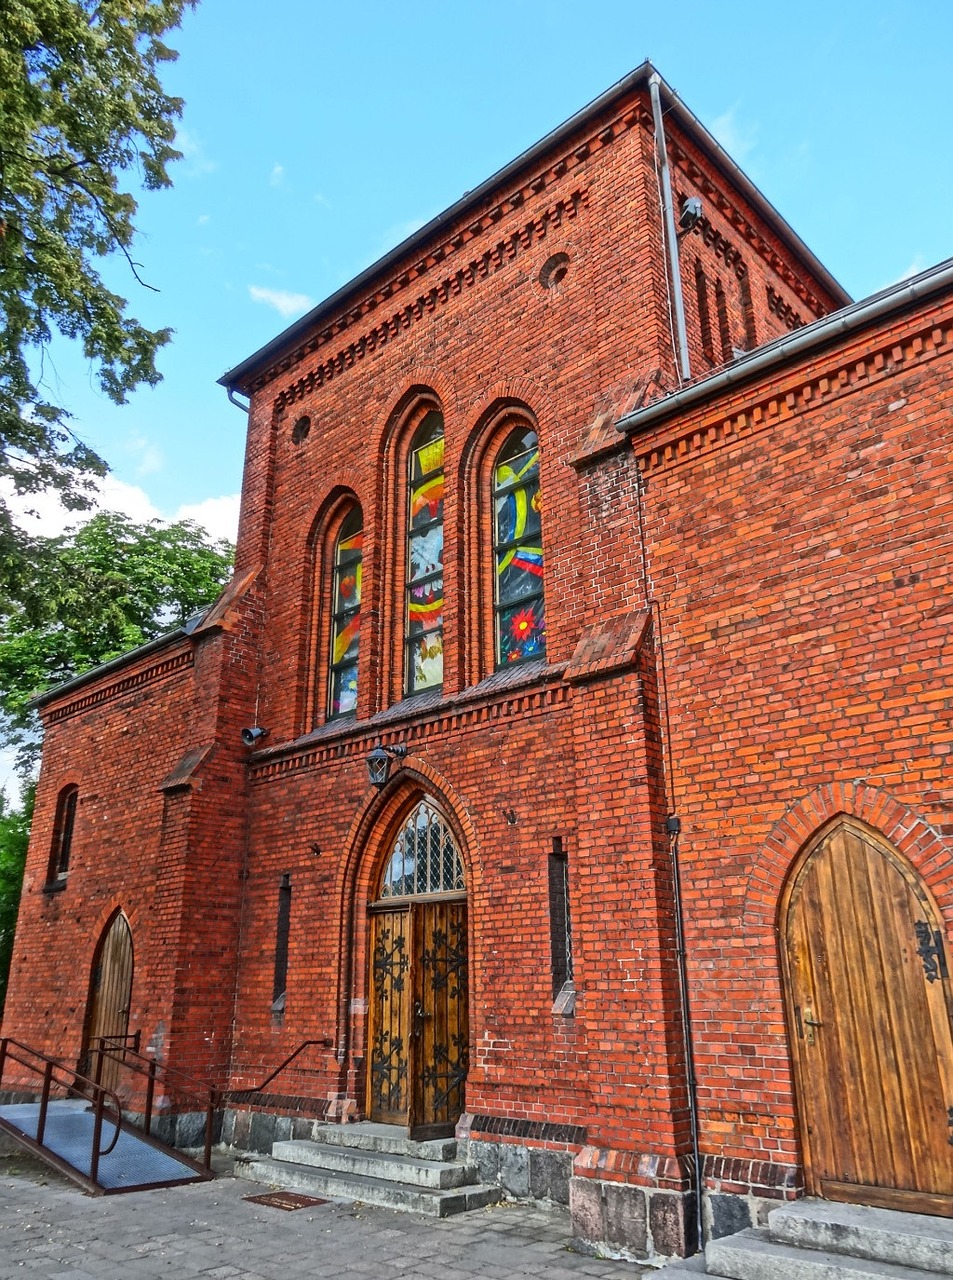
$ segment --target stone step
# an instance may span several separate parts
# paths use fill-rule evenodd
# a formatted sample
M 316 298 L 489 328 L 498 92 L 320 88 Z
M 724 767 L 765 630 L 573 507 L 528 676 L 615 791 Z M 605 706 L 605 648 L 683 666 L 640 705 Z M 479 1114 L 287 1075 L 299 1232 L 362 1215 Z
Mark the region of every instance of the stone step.
M 824 1250 L 923 1270 L 944 1276 L 953 1276 L 953 1220 L 903 1212 L 810 1199 L 806 1199 L 772 1210 L 768 1217 L 769 1235 L 780 1243 L 817 1250 Z
M 496 1203 L 503 1197 L 500 1187 L 478 1184 L 443 1190 L 399 1183 L 364 1175 L 338 1172 L 261 1157 L 236 1160 L 234 1175 L 254 1181 L 315 1196 L 354 1201 L 441 1218 Z
M 707 1271 L 704 1254 L 699 1253 L 689 1258 L 677 1259 L 663 1266 L 659 1272 L 660 1280 L 681 1280 L 709 1274 Z
M 271 1155 L 274 1160 L 317 1168 L 332 1172 L 368 1176 L 383 1180 L 442 1190 L 477 1182 L 477 1171 L 460 1162 L 444 1162 L 384 1151 L 333 1145 L 309 1140 L 287 1140 L 274 1142 Z
M 356 1148 L 367 1151 L 377 1151 L 429 1160 L 453 1161 L 457 1154 L 457 1144 L 454 1138 L 416 1141 L 408 1137 L 405 1129 L 396 1126 L 370 1122 L 361 1122 L 349 1124 L 331 1124 L 315 1125 L 311 1140 L 333 1146 Z
M 920 1268 L 852 1257 L 845 1254 L 795 1247 L 772 1240 L 766 1229 L 753 1228 L 731 1236 L 708 1242 L 705 1253 L 708 1275 L 735 1280 L 936 1280 L 936 1272 L 925 1271 Z

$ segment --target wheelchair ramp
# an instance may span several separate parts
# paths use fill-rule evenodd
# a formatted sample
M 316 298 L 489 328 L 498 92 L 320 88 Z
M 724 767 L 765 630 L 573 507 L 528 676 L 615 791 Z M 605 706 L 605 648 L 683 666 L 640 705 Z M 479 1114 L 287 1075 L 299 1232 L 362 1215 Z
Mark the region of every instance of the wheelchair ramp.
M 90 1177 L 94 1116 L 88 1102 L 82 1099 L 49 1101 L 42 1145 L 36 1142 L 40 1103 L 0 1104 L 0 1130 L 9 1134 L 22 1145 L 94 1194 L 114 1194 L 201 1181 L 211 1176 L 187 1157 L 149 1138 L 124 1122 L 120 1123 L 117 1141 L 112 1150 L 100 1156 L 96 1181 Z M 107 1115 L 103 1120 L 101 1147 L 109 1147 L 117 1127 L 116 1120 Z

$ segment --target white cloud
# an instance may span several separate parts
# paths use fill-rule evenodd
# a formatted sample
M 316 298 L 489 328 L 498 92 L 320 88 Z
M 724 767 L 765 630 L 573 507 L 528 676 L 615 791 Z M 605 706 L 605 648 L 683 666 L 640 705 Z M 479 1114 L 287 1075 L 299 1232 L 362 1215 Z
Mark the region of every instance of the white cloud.
M 269 185 L 273 187 L 281 186 L 284 182 L 285 172 L 284 167 L 277 163 L 272 168 L 269 179 Z
M 921 253 L 917 253 L 904 271 L 899 275 L 893 279 L 885 283 L 881 288 L 889 288 L 902 282 L 924 271 L 929 264 Z
M 136 475 L 145 476 L 162 470 L 165 465 L 165 457 L 160 448 L 142 435 L 136 434 L 129 437 L 125 443 L 125 452 L 134 458 L 139 459 L 136 463 Z
M 206 225 L 211 221 L 211 215 L 207 214 L 203 214 L 198 217 L 197 221 L 197 225 L 201 226 Z
M 314 302 L 308 295 L 250 285 L 249 292 L 252 299 L 270 306 L 279 312 L 283 317 L 288 318 L 302 314 L 314 306 Z
M 181 505 L 175 514 L 175 520 L 191 520 L 203 527 L 213 539 L 223 538 L 234 543 L 237 535 L 240 499 L 239 493 L 225 496 L 206 499 L 198 503 Z
M 318 205 L 328 208 L 331 208 L 331 201 L 321 193 L 315 193 L 313 197 L 313 202 Z
M 758 128 L 755 124 L 740 122 L 737 116 L 738 107 L 733 106 L 713 121 L 709 130 L 733 160 L 740 164 L 756 147 Z
M 172 513 L 161 511 L 141 486 L 126 483 L 109 474 L 100 484 L 94 510 L 87 512 L 69 511 L 62 507 L 55 493 L 49 492 L 19 497 L 11 493 L 8 487 L 0 486 L 0 495 L 15 513 L 19 524 L 29 533 L 52 537 L 79 526 L 98 510 L 121 512 L 138 524 L 156 519 L 168 522 L 189 519 L 204 527 L 211 537 L 235 541 L 238 523 L 239 494 L 208 498 L 198 503 L 182 504 Z
M 184 128 L 179 128 L 176 133 L 175 146 L 183 153 L 182 170 L 187 176 L 199 176 L 215 171 L 217 167 L 216 163 L 206 156 L 203 145 L 197 135 Z

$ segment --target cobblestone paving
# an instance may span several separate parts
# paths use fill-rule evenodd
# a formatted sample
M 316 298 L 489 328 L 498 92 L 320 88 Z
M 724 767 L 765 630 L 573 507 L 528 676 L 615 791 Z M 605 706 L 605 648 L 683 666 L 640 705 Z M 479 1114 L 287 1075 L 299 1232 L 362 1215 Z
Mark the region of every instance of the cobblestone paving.
M 596 1277 L 634 1280 L 648 1273 L 636 1264 L 586 1258 L 568 1251 L 569 1226 L 566 1214 L 519 1205 L 498 1206 L 441 1221 L 352 1203 L 330 1203 L 289 1212 L 249 1203 L 244 1197 L 268 1189 L 229 1177 L 177 1188 L 109 1197 L 90 1197 L 28 1157 L 0 1157 L 0 1276 L 81 1280 L 296 1280 L 353 1277 L 357 1280 L 470 1280 L 476 1276 L 490 1280 L 577 1280 Z

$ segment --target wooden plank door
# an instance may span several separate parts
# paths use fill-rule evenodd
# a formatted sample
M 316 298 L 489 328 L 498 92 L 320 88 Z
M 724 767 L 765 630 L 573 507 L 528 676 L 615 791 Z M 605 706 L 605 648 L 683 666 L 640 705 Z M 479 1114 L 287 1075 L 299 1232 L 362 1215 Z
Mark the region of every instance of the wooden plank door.
M 858 823 L 844 820 L 823 835 L 791 878 L 782 915 L 782 954 L 808 1192 L 833 1199 L 953 1217 L 953 1002 L 942 922 L 927 890 L 909 863 L 883 839 Z
M 468 952 L 466 901 L 425 901 L 413 905 L 414 962 L 413 975 L 411 1136 L 420 1139 L 452 1135 L 465 1104 L 464 1093 L 469 1047 L 467 966 Z
M 410 906 L 405 905 L 374 912 L 371 917 L 371 964 L 368 1075 L 369 1113 L 372 1120 L 384 1123 L 407 1124 L 410 1102 L 409 1082 L 410 1022 L 412 995 L 410 978 L 412 935 Z
M 87 1010 L 86 1032 L 81 1072 L 88 1075 L 96 1070 L 96 1055 L 93 1051 L 100 1036 L 125 1037 L 128 1030 L 133 974 L 133 951 L 131 931 L 124 915 L 119 912 L 108 927 L 99 945 L 92 972 Z M 106 1056 L 103 1060 L 99 1082 L 109 1089 L 116 1089 L 120 1068 L 116 1059 Z

